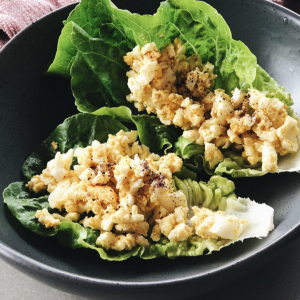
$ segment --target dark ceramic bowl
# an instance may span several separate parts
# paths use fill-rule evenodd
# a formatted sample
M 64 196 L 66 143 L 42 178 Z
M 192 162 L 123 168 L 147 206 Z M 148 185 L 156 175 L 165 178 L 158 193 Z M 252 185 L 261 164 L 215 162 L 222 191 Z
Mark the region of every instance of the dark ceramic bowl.
M 56 288 L 88 297 L 111 299 L 167 299 L 180 299 L 198 295 L 221 286 L 251 272 L 270 260 L 291 245 L 300 232 L 299 215 L 300 175 L 296 173 L 291 174 L 269 175 L 259 178 L 242 178 L 235 181 L 238 195 L 247 196 L 260 202 L 265 202 L 275 208 L 275 229 L 267 238 L 260 240 L 249 240 L 231 246 L 209 256 L 180 258 L 173 260 L 162 258 L 146 261 L 133 258 L 123 262 L 114 262 L 102 261 L 95 251 L 82 249 L 74 250 L 62 247 L 50 238 L 42 238 L 23 228 L 1 201 L 0 208 L 0 254 L 2 258 L 15 267 L 33 277 Z M 67 117 L 77 112 L 68 82 L 57 76 L 43 76 L 54 57 L 58 37 L 64 20 L 75 5 L 71 5 L 52 13 L 33 24 L 21 32 L 5 46 L 0 53 L 0 165 L 1 169 L 0 182 L 0 192 L 11 182 L 21 180 L 21 167 L 24 161 L 38 144 L 42 141 Z M 231 27 L 234 38 L 244 41 L 257 56 L 260 64 L 291 93 L 295 101 L 295 109 L 300 113 L 300 68 L 300 17 L 290 11 L 266 1 L 236 0 L 209 0 L 208 2 L 220 12 Z M 141 13 L 155 13 L 160 1 L 120 1 L 115 1 L 117 6 Z

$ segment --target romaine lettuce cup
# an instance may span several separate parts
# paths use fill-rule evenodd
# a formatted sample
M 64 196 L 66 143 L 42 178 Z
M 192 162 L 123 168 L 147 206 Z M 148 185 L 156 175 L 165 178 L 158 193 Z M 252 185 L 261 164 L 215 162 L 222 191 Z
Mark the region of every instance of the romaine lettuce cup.
M 67 78 L 71 78 L 71 85 L 76 101 L 76 105 L 81 112 L 91 112 L 103 106 L 129 105 L 124 96 L 129 94 L 126 75 L 128 68 L 123 60 L 123 56 L 137 45 L 142 46 L 153 41 L 160 50 L 168 43 L 173 42 L 175 38 L 180 38 L 187 48 L 186 55 L 200 54 L 203 63 L 210 62 L 215 66 L 217 77 L 215 89 L 220 88 L 229 93 L 236 87 L 242 88 L 246 91 L 250 86 L 266 94 L 271 94 L 289 105 L 293 103 L 288 93 L 257 64 L 257 59 L 244 43 L 233 40 L 230 29 L 223 18 L 214 8 L 202 1 L 187 0 L 173 0 L 162 2 L 156 14 L 148 15 L 131 14 L 129 11 L 117 9 L 115 5 L 109 0 L 83 0 L 72 12 L 66 22 L 58 42 L 57 54 L 47 73 L 59 74 Z
M 23 226 L 41 236 L 54 237 L 61 245 L 73 248 L 87 248 L 96 250 L 103 259 L 120 261 L 135 256 L 145 259 L 150 259 L 162 256 L 173 258 L 181 256 L 197 256 L 216 251 L 237 241 L 252 237 L 265 237 L 273 228 L 273 209 L 265 204 L 259 204 L 249 199 L 239 198 L 234 193 L 235 187 L 234 183 L 228 179 L 217 176 L 212 177 L 208 183 L 195 181 L 190 178 L 191 172 L 181 172 L 180 176 L 185 179 L 181 180 L 174 175 L 173 182 L 175 190 L 182 190 L 186 197 L 189 208 L 196 207 L 203 207 L 214 211 L 218 210 L 226 214 L 240 218 L 249 222 L 249 227 L 237 239 L 226 239 L 204 238 L 194 235 L 182 242 L 171 242 L 164 235 L 158 242 L 154 242 L 148 237 L 150 245 L 146 247 L 136 246 L 130 250 L 118 251 L 105 249 L 96 245 L 96 241 L 100 234 L 99 230 L 84 227 L 78 223 L 74 223 L 70 221 L 63 221 L 59 226 L 47 228 L 39 222 L 36 216 L 36 210 L 48 209 L 51 214 L 59 211 L 50 208 L 47 193 L 37 195 L 28 190 L 25 185 L 33 176 L 41 173 L 48 161 L 54 157 L 56 152 L 52 145 L 55 140 L 61 152 L 65 153 L 70 149 L 87 146 L 94 140 L 105 142 L 109 134 L 115 134 L 121 130 L 128 131 L 128 128 L 111 116 L 96 116 L 89 114 L 78 114 L 67 119 L 39 146 L 25 162 L 22 169 L 25 181 L 13 183 L 6 188 L 3 194 L 4 200 L 12 214 L 20 221 Z M 165 144 L 161 142 L 157 147 L 157 150 L 161 150 Z M 74 160 L 72 165 L 77 164 Z
M 249 88 L 254 88 L 267 96 L 277 98 L 290 107 L 293 103 L 289 94 L 257 64 L 257 59 L 247 46 L 240 41 L 233 40 L 230 29 L 219 13 L 213 8 L 204 2 L 191 0 L 170 0 L 162 3 L 155 15 L 144 15 L 132 14 L 128 11 L 118 9 L 110 0 L 83 0 L 73 11 L 66 22 L 59 39 L 56 56 L 48 71 L 49 74 L 58 74 L 71 79 L 71 86 L 78 110 L 83 112 L 99 114 L 99 109 L 106 107 L 125 106 L 138 118 L 136 108 L 125 99 L 129 92 L 126 74 L 128 67 L 124 62 L 123 57 L 137 45 L 142 46 L 154 41 L 160 50 L 168 43 L 172 43 L 175 38 L 180 38 L 185 45 L 187 57 L 194 54 L 200 55 L 203 63 L 210 62 L 215 66 L 216 77 L 214 88 L 224 89 L 228 94 L 236 87 L 245 91 Z M 247 177 L 262 176 L 268 172 L 261 170 L 261 164 L 249 165 L 238 152 L 226 150 L 222 153 L 226 159 L 211 170 L 204 158 L 204 147 L 194 144 L 182 137 L 180 131 L 171 127 L 165 135 L 163 143 L 167 143 L 169 148 L 176 142 L 174 150 L 177 154 L 184 158 L 186 168 L 198 173 L 204 170 L 209 174 L 227 174 L 233 177 Z M 300 170 L 300 157 L 298 152 L 279 158 L 277 172 L 294 172 Z M 130 120 L 127 110 L 122 116 L 118 113 L 117 118 Z M 163 124 L 160 135 L 167 128 Z M 160 120 L 154 120 L 158 126 Z M 290 115 L 295 115 L 290 108 Z M 172 132 L 172 138 L 167 137 Z M 177 137 L 177 142 L 173 140 Z

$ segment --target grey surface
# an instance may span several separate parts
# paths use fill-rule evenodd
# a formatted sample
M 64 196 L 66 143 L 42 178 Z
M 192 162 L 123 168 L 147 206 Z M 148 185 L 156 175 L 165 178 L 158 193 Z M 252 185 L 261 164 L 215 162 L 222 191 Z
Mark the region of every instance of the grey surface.
M 20 272 L 6 263 L 2 260 L 0 260 L 0 280 L 1 284 L 0 293 L 0 299 L 5 300 L 31 300 L 54 300 L 58 299 L 63 300 L 82 300 L 86 298 L 77 296 L 71 294 L 65 293 L 41 283 Z
M 286 251 L 275 260 L 256 272 L 223 288 L 217 290 L 205 295 L 201 296 L 201 300 L 212 300 L 216 299 L 229 300 L 233 299 L 254 300 L 252 299 L 261 300 L 271 299 L 274 300 L 292 300 L 300 298 L 300 257 L 299 253 L 300 243 L 299 239 L 294 246 Z M 83 300 L 88 298 L 65 293 L 50 287 L 35 280 L 22 273 L 0 260 L 0 280 L 1 284 L 0 293 L 0 299 L 7 300 L 71 300 Z M 191 299 L 184 300 L 194 300 L 199 299 L 199 297 Z
M 300 190 L 300 174 L 277 174 L 256 178 L 235 180 L 238 196 L 248 196 L 260 202 L 266 202 L 275 208 L 275 222 L 276 228 L 268 238 L 261 240 L 252 240 L 236 244 L 210 256 L 190 258 L 178 258 L 174 261 L 161 258 L 150 261 L 134 259 L 123 262 L 114 262 L 100 261 L 96 252 L 83 249 L 72 250 L 59 246 L 53 239 L 41 238 L 23 228 L 11 215 L 3 204 L 0 205 L 0 241 L 9 247 L 0 246 L 2 256 L 11 264 L 32 276 L 50 285 L 78 294 L 101 296 L 106 299 L 130 299 L 141 296 L 145 299 L 160 298 L 162 294 L 165 299 L 179 299 L 190 294 L 196 295 L 202 292 L 219 287 L 246 274 L 254 280 L 251 284 L 255 286 L 255 278 L 248 274 L 256 268 L 260 268 L 279 253 L 296 238 L 287 232 L 293 230 L 294 235 L 299 232 Z M 8 44 L 0 54 L 0 135 L 0 168 L 0 191 L 12 181 L 21 180 L 20 169 L 24 160 L 41 141 L 67 116 L 76 112 L 68 82 L 58 77 L 51 77 L 43 75 L 54 55 L 57 37 L 61 28 L 61 21 L 66 18 L 69 9 L 63 9 L 45 18 L 26 30 Z M 246 0 L 242 1 L 230 0 L 224 1 L 210 1 L 220 11 L 231 27 L 235 38 L 244 40 L 257 56 L 259 61 L 280 83 L 288 88 L 296 102 L 296 110 L 300 113 L 299 84 L 300 80 L 299 67 L 300 62 L 298 33 L 300 29 L 299 17 L 265 2 Z M 147 10 L 151 14 L 159 1 L 134 1 L 115 1 L 119 7 L 134 5 L 135 11 Z M 260 280 L 266 280 L 275 274 L 272 268 Z M 267 281 L 267 289 L 271 290 L 275 282 Z M 146 285 L 154 280 L 156 284 Z M 179 280 L 174 285 L 173 280 Z

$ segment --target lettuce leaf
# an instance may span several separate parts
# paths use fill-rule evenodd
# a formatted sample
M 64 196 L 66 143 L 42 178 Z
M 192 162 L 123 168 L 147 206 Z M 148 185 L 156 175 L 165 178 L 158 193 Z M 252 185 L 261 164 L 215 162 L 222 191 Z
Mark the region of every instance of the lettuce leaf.
M 249 85 L 254 81 L 255 77 L 257 59 L 242 42 L 233 40 L 230 29 L 225 21 L 219 13 L 209 5 L 204 2 L 189 0 L 170 0 L 162 3 L 154 16 L 133 14 L 127 11 L 114 9 L 113 13 L 118 19 L 123 26 L 126 36 L 135 43 L 141 46 L 154 41 L 160 50 L 166 43 L 173 42 L 176 37 L 181 38 L 187 49 L 186 53 L 188 57 L 193 54 L 200 54 L 204 63 L 209 61 L 215 65 L 215 69 L 218 76 L 216 83 L 216 88 L 226 88 L 228 80 L 231 80 L 231 74 L 235 74 L 241 83 L 246 81 Z
M 214 87 L 225 89 L 228 94 L 236 87 L 242 88 L 246 91 L 249 87 L 253 87 L 264 93 L 278 97 L 289 105 L 293 104 L 289 94 L 257 64 L 257 59 L 244 43 L 233 40 L 230 29 L 220 14 L 213 8 L 204 2 L 189 0 L 170 0 L 161 3 L 156 14 L 148 15 L 131 14 L 129 11 L 117 9 L 110 0 L 82 0 L 80 4 L 73 10 L 66 22 L 59 39 L 55 58 L 48 71 L 49 74 L 59 74 L 67 78 L 72 78 L 71 85 L 78 109 L 83 112 L 91 112 L 103 106 L 116 106 L 122 104 L 134 108 L 126 101 L 125 97 L 128 93 L 126 72 L 128 68 L 122 60 L 125 53 L 132 50 L 135 45 L 143 46 L 150 42 L 155 42 L 159 49 L 179 36 L 187 47 L 186 55 L 200 54 L 204 63 L 209 61 L 215 65 L 215 71 L 218 76 Z
M 77 53 L 70 69 L 71 78 L 71 86 L 78 110 L 82 112 L 90 112 L 95 110 L 102 106 L 113 106 L 126 104 L 133 109 L 135 107 L 126 101 L 126 95 L 130 94 L 125 77 L 127 66 L 123 60 L 123 56 L 127 53 L 106 43 L 100 39 L 93 38 L 89 35 L 80 27 L 71 21 L 72 29 L 71 37 L 73 45 L 77 48 Z
M 113 119 L 111 116 L 102 116 L 100 117 L 88 114 L 78 114 L 66 119 L 62 124 L 58 126 L 50 136 L 40 145 L 34 151 L 27 159 L 24 163 L 22 170 L 24 177 L 27 181 L 31 179 L 33 175 L 40 174 L 46 166 L 48 161 L 54 158 L 56 152 L 51 145 L 54 140 L 58 145 L 58 151 L 65 154 L 70 148 L 85 147 L 91 144 L 93 140 L 97 140 L 101 142 L 106 142 L 107 140 L 108 134 L 115 134 L 121 130 L 128 131 L 127 127 L 118 121 Z
M 69 247 L 74 249 L 79 248 L 84 248 L 96 250 L 101 258 L 112 261 L 122 261 L 135 256 L 144 259 L 151 259 L 163 256 L 171 258 L 182 256 L 197 256 L 214 251 L 219 250 L 226 245 L 229 241 L 220 241 L 212 239 L 204 239 L 194 236 L 183 242 L 171 242 L 164 236 L 157 244 L 150 241 L 151 245 L 147 247 L 138 246 L 128 251 L 122 251 L 106 250 L 96 245 L 96 240 L 101 232 L 89 228 L 85 228 L 78 223 L 73 223 L 69 221 L 62 222 L 57 228 L 46 228 L 34 218 L 36 210 L 45 208 L 49 209 L 48 196 L 35 198 L 29 193 L 25 187 L 24 182 L 16 182 L 8 186 L 4 191 L 3 196 L 4 200 L 12 214 L 16 217 L 23 226 L 39 235 L 48 237 L 53 236 L 62 246 Z
M 184 160 L 184 166 L 191 171 L 198 173 L 204 170 L 207 174 L 212 175 L 216 174 L 218 175 L 222 175 L 225 173 L 234 177 L 252 177 L 261 176 L 267 173 L 262 171 L 261 170 L 261 164 L 254 166 L 248 165 L 240 154 L 232 151 L 222 151 L 224 156 L 225 156 L 225 160 L 217 165 L 215 169 L 210 169 L 207 161 L 205 160 L 204 155 L 205 150 L 203 145 L 194 144 L 189 140 L 181 136 L 180 136 L 174 146 L 174 150 L 177 155 L 181 156 Z M 258 169 L 253 169 L 256 167 Z
M 129 49 L 133 47 L 124 35 L 113 22 L 111 11 L 112 11 L 111 2 L 108 0 L 99 1 L 95 0 L 87 0 L 80 3 L 71 13 L 65 24 L 58 42 L 57 51 L 54 61 L 50 66 L 47 73 L 50 74 L 58 74 L 66 78 L 71 78 L 71 87 L 78 110 L 82 112 L 91 112 L 103 106 L 107 106 L 111 107 L 125 104 L 135 112 L 135 107 L 126 101 L 126 97 L 129 93 L 126 74 L 128 68 L 124 62 L 123 57 Z M 105 38 L 110 40 L 110 44 L 106 42 Z
M 138 131 L 140 142 L 145 145 L 149 147 L 151 151 L 159 151 L 164 148 L 165 152 L 171 149 L 178 138 L 182 133 L 181 129 L 177 129 L 173 126 L 169 126 L 163 125 L 157 117 L 148 115 L 133 115 L 131 110 L 127 107 L 122 106 L 114 108 L 103 107 L 94 112 L 93 111 L 93 115 L 102 116 L 107 115 L 112 117 L 120 121 L 131 123 L 135 124 L 136 128 Z
M 274 79 L 270 77 L 268 73 L 258 65 L 256 67 L 256 76 L 254 81 L 252 84 L 252 86 L 267 96 L 271 98 L 274 97 L 279 99 L 283 102 L 287 104 L 288 106 L 292 106 L 294 103 L 292 99 L 291 98 L 291 94 L 286 92 L 284 87 L 279 85 L 278 84 Z M 251 85 L 243 84 L 245 85 L 242 85 L 243 90 L 246 91 L 251 87 Z
M 119 22 L 113 20 L 112 7 L 115 7 L 113 3 L 108 0 L 83 0 L 71 13 L 68 18 L 64 23 L 64 27 L 58 41 L 57 50 L 54 61 L 50 66 L 48 70 L 48 74 L 58 74 L 66 78 L 71 78 L 71 67 L 78 51 L 72 41 L 73 25 L 75 23 L 91 37 L 105 41 L 109 41 L 112 46 L 124 51 L 128 51 L 128 49 L 132 49 L 135 45 L 130 42 L 124 34 L 121 26 L 115 25 Z
M 197 178 L 197 173 L 194 172 L 190 170 L 189 170 L 184 164 L 181 168 L 180 172 L 174 173 L 173 176 L 175 176 L 179 178 L 180 179 L 189 179 L 187 178 L 194 180 L 198 179 Z
M 228 199 L 237 200 L 237 198 L 234 192 L 235 188 L 234 182 L 224 177 L 218 176 L 212 176 L 208 182 L 206 183 L 202 181 L 198 182 L 189 178 L 187 179 L 181 180 L 177 177 L 173 175 L 174 182 L 177 189 L 183 191 L 187 199 L 188 205 L 190 208 L 194 206 L 202 206 L 209 209 L 214 210 L 220 210 L 224 211 L 226 209 L 227 201 Z
M 35 218 L 35 214 L 37 210 L 41 210 L 45 208 L 50 209 L 48 201 L 48 195 L 42 196 L 37 198 L 33 193 L 30 193 L 23 182 L 16 182 L 11 184 L 4 190 L 3 195 L 4 201 L 7 205 L 12 214 L 19 220 L 24 227 L 42 236 L 54 236 L 58 232 L 58 228 L 45 228 L 45 226 L 38 222 L 38 218 Z
M 197 173 L 199 173 L 204 170 L 205 161 L 204 158 L 204 146 L 200 145 L 194 144 L 189 140 L 185 138 L 182 136 L 180 136 L 174 145 L 174 153 L 183 158 L 184 162 L 184 166 L 193 171 Z M 208 174 L 212 175 L 214 174 L 208 171 L 210 170 L 207 170 Z
M 49 208 L 48 195 L 38 195 L 29 192 L 25 185 L 32 176 L 39 174 L 46 166 L 48 161 L 55 156 L 55 152 L 51 145 L 52 141 L 57 142 L 61 152 L 66 153 L 70 148 L 85 147 L 95 139 L 105 143 L 109 134 L 115 134 L 120 130 L 128 130 L 117 118 L 129 120 L 129 112 L 127 108 L 111 109 L 106 108 L 101 111 L 112 114 L 96 116 L 91 114 L 79 114 L 66 119 L 63 124 L 59 125 L 54 131 L 34 152 L 25 162 L 23 166 L 24 182 L 11 183 L 3 192 L 4 202 L 12 213 L 24 227 L 42 236 L 52 236 L 61 244 L 66 247 L 92 249 L 97 251 L 102 259 L 118 261 L 124 260 L 133 256 L 150 259 L 162 256 L 173 258 L 180 256 L 196 256 L 218 250 L 227 245 L 229 241 L 220 241 L 212 239 L 204 239 L 194 236 L 185 241 L 176 243 L 169 241 L 166 237 L 162 237 L 160 241 L 155 243 L 150 240 L 150 246 L 146 247 L 138 246 L 129 251 L 122 251 L 106 250 L 95 245 L 100 232 L 89 228 L 85 228 L 78 223 L 73 223 L 69 221 L 63 222 L 55 228 L 45 228 L 35 217 L 36 210 L 46 208 L 52 213 L 57 211 Z M 208 183 L 202 182 L 198 183 L 191 179 L 196 179 L 195 174 L 183 168 L 181 178 L 187 178 L 182 181 L 174 175 L 175 187 L 184 191 L 190 205 L 203 205 L 208 208 L 224 210 L 226 200 L 231 199 L 236 200 L 233 181 L 217 176 L 212 177 Z

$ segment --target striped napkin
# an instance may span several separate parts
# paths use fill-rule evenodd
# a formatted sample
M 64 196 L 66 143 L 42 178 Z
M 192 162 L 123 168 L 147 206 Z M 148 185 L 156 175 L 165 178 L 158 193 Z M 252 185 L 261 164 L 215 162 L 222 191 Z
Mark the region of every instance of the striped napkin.
M 6 42 L 22 29 L 30 24 L 34 21 L 46 14 L 56 9 L 75 2 L 77 2 L 80 0 L 0 0 L 0 49 L 4 46 Z

